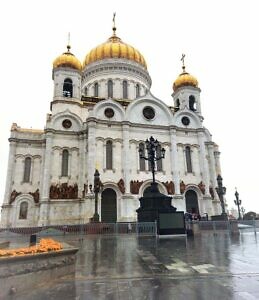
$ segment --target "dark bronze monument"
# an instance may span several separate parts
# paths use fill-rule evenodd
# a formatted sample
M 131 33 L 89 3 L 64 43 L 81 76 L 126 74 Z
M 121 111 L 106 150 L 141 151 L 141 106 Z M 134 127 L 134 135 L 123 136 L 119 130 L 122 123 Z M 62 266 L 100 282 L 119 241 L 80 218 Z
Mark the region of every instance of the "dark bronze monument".
M 140 203 L 140 207 L 136 210 L 138 215 L 138 222 L 157 222 L 159 234 L 180 234 L 185 233 L 184 214 L 183 212 L 176 212 L 176 208 L 171 205 L 171 199 L 173 198 L 163 194 L 159 191 L 157 183 L 155 181 L 155 162 L 165 157 L 165 149 L 161 147 L 158 141 L 151 136 L 149 140 L 147 139 L 145 143 L 147 152 L 147 158 L 144 154 L 144 149 L 139 149 L 140 158 L 144 159 L 149 161 L 152 174 L 152 182 L 150 187 L 145 190 L 143 197 L 139 198 Z

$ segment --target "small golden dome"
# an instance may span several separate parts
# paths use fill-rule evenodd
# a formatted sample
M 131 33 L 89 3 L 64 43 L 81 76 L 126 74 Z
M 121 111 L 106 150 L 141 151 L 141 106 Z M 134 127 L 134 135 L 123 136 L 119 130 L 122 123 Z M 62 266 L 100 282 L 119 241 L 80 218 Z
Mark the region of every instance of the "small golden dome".
M 179 88 L 183 86 L 189 86 L 198 87 L 198 82 L 196 78 L 188 73 L 184 71 L 178 77 L 173 84 L 173 90 L 175 91 Z
M 173 84 L 173 90 L 175 91 L 179 88 L 183 86 L 189 86 L 198 87 L 198 82 L 196 78 L 185 71 L 185 54 L 182 54 L 181 60 L 182 62 L 182 69 L 184 71 L 180 74 Z
M 67 52 L 64 53 L 55 59 L 53 63 L 53 68 L 62 67 L 67 67 L 79 70 L 81 71 L 82 67 L 81 62 L 70 52 L 70 48 L 71 48 L 68 44 L 67 48 Z
M 146 61 L 139 51 L 133 47 L 125 43 L 118 37 L 117 37 L 115 33 L 116 29 L 114 26 L 113 31 L 114 31 L 113 36 L 112 36 L 104 43 L 100 45 L 93 49 L 87 54 L 83 63 L 83 67 L 87 66 L 87 65 L 96 61 L 108 58 L 122 58 L 134 61 L 140 64 L 146 69 L 147 69 Z

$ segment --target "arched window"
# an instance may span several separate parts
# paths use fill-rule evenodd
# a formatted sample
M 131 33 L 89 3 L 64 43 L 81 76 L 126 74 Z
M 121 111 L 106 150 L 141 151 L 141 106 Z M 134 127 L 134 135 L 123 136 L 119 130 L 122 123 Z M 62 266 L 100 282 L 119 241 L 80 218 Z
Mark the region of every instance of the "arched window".
M 112 162 L 113 164 L 112 159 L 113 153 L 112 149 L 113 145 L 112 146 L 112 141 L 108 140 L 110 141 L 107 141 L 106 146 L 106 169 L 112 169 Z
M 108 80 L 108 98 L 113 98 L 113 84 L 112 80 Z
M 73 83 L 71 79 L 67 78 L 64 80 L 63 87 L 63 96 L 66 97 L 73 97 Z
M 22 203 L 21 201 L 19 215 L 19 219 L 27 219 L 28 207 L 28 203 L 25 201 L 23 201 Z
M 157 171 L 162 171 L 162 159 L 161 159 L 156 162 L 157 166 Z M 156 151 L 156 155 L 157 157 L 161 157 L 161 145 L 159 144 Z
M 140 171 L 145 171 L 145 160 L 144 158 L 140 158 L 140 155 L 139 157 L 139 165 Z M 145 148 L 144 143 L 140 143 L 139 146 L 139 150 L 142 150 L 143 155 L 145 152 Z
M 97 97 L 98 97 L 99 91 L 98 83 L 96 82 L 94 85 L 94 96 Z
M 136 97 L 137 99 L 140 95 L 140 87 L 138 83 L 136 86 Z
M 30 181 L 31 165 L 31 159 L 30 157 L 26 157 L 25 159 L 24 170 L 24 175 L 23 180 L 24 182 L 28 182 Z
M 63 150 L 62 155 L 62 165 L 61 176 L 68 176 L 68 166 L 69 154 L 68 150 Z
M 187 171 L 188 173 L 192 173 L 192 167 L 191 154 L 191 150 L 189 146 L 188 145 L 185 149 L 186 161 Z
M 124 80 L 123 83 L 123 99 L 127 99 L 128 97 L 128 84 L 126 80 Z
M 195 111 L 196 111 L 196 106 L 195 97 L 192 95 L 190 95 L 189 98 L 189 106 L 190 110 Z

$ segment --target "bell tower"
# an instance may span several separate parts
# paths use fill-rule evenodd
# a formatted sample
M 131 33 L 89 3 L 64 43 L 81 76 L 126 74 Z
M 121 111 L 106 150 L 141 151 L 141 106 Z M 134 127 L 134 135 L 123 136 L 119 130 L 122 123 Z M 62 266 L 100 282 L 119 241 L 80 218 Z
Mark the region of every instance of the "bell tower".
M 82 68 L 81 63 L 70 51 L 71 47 L 68 43 L 66 52 L 59 56 L 54 60 L 53 65 L 52 78 L 54 82 L 54 100 L 61 97 L 64 98 L 74 99 L 81 100 L 81 81 L 82 75 L 81 70 Z
M 185 60 L 185 54 L 182 54 L 182 59 L 181 57 L 182 65 L 182 72 L 174 82 L 173 85 L 173 89 L 174 91 L 172 95 L 174 102 L 175 111 L 177 111 L 187 109 L 197 114 L 202 122 L 203 119 L 202 114 L 201 115 L 200 94 L 201 90 L 198 86 L 198 82 L 196 78 L 187 72 L 186 71 L 185 63 L 184 58 Z

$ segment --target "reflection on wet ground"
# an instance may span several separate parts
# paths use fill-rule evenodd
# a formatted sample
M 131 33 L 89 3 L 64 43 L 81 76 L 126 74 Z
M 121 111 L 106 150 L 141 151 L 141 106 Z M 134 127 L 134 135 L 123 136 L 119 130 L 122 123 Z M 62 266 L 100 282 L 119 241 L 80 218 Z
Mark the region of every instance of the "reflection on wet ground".
M 186 238 L 182 237 L 166 239 L 157 239 L 153 237 L 137 237 L 132 235 L 108 236 L 72 236 L 56 237 L 57 240 L 63 241 L 79 248 L 77 256 L 76 279 L 68 278 L 63 278 L 51 283 L 45 283 L 35 290 L 23 295 L 21 299 L 63 299 L 89 299 L 93 300 L 110 299 L 151 299 L 156 300 L 187 299 L 259 299 L 259 254 L 256 236 L 252 232 L 233 237 L 227 234 L 221 233 L 217 235 L 203 234 L 194 238 Z

